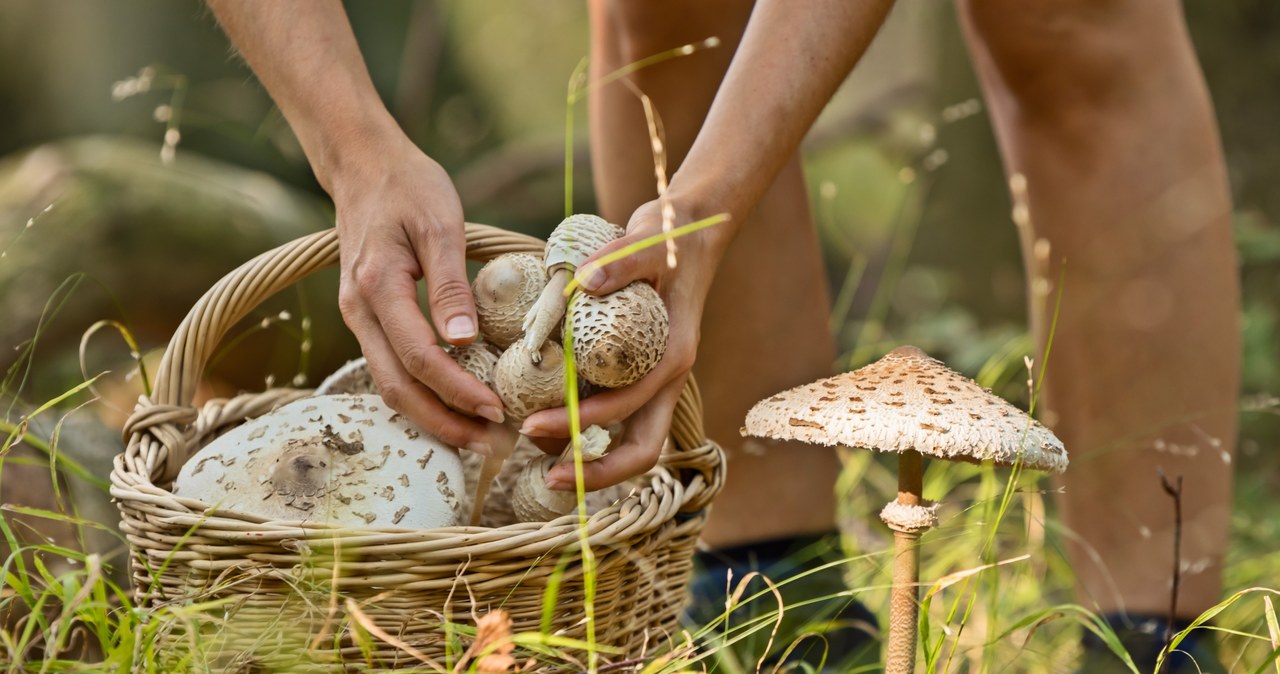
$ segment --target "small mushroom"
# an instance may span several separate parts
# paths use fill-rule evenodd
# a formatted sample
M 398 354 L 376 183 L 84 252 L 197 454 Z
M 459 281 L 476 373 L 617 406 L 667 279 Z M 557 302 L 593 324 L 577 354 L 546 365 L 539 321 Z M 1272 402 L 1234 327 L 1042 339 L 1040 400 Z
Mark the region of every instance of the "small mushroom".
M 502 354 L 495 369 L 493 388 L 502 400 L 509 418 L 519 422 L 538 411 L 562 405 L 564 401 L 565 373 L 562 348 L 557 342 L 545 341 L 540 346 L 541 357 L 535 360 L 530 355 L 524 342 L 516 342 Z
M 461 523 L 459 496 L 464 484 L 463 468 L 457 450 L 426 434 L 386 406 L 379 396 L 339 394 L 301 399 L 245 423 L 214 440 L 187 461 L 174 483 L 174 494 L 223 509 L 279 521 L 323 522 L 345 527 L 399 527 L 421 529 L 454 526 Z
M 505 350 L 521 336 L 525 317 L 536 303 L 547 282 L 547 275 L 542 260 L 536 255 L 525 253 L 508 253 L 497 257 L 485 264 L 478 273 L 473 284 L 473 290 L 481 334 L 486 341 Z
M 559 462 L 556 456 L 544 456 L 536 457 L 526 465 L 516 479 L 511 496 L 512 506 L 518 522 L 544 522 L 552 520 L 571 511 L 576 506 L 576 496 L 572 492 L 553 490 L 546 486 L 545 479 L 548 470 Z
M 572 460 L 573 446 L 570 442 L 560 457 L 536 456 L 527 462 L 515 480 L 512 492 L 512 506 L 518 522 L 542 522 L 552 520 L 573 510 L 576 505 L 576 496 L 574 492 L 549 489 L 545 482 L 547 472 L 558 463 Z M 601 458 L 609 451 L 611 436 L 605 428 L 593 425 L 584 430 L 580 435 L 582 460 L 587 463 Z
M 529 353 L 535 360 L 541 356 L 540 348 L 560 323 L 565 313 L 566 303 L 564 292 L 575 270 L 600 248 L 625 234 L 625 230 L 595 215 L 579 214 L 568 217 L 558 225 L 548 238 L 544 259 L 544 263 L 549 279 L 537 302 L 527 314 L 523 323 L 525 334 L 523 341 Z
M 593 384 L 609 388 L 620 388 L 636 382 L 653 369 L 665 353 L 669 330 L 669 320 L 665 305 L 654 288 L 646 282 L 636 281 L 615 292 L 600 297 L 581 295 L 574 301 L 569 319 L 572 329 L 574 355 L 579 374 Z
M 1069 462 L 1062 444 L 1052 432 L 1009 403 L 912 346 L 902 346 L 876 362 L 859 369 L 782 392 L 755 405 L 748 413 L 742 435 L 827 445 L 840 445 L 899 453 L 899 496 L 882 511 L 881 518 L 895 533 L 895 555 L 886 674 L 913 673 L 917 644 L 918 537 L 937 523 L 936 506 L 922 498 L 923 455 L 946 460 L 978 461 L 1061 474 Z
M 474 342 L 464 346 L 452 346 L 446 347 L 446 351 L 456 363 L 486 386 L 492 388 L 494 373 L 500 356 L 490 345 L 483 342 Z

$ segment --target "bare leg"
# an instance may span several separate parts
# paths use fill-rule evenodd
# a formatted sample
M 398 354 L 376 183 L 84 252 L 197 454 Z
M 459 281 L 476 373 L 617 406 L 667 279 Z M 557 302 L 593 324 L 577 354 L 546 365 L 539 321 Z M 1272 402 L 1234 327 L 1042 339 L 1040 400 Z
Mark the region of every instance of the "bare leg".
M 1179 614 L 1193 617 L 1218 601 L 1229 527 L 1239 372 L 1239 291 L 1229 219 L 1231 207 L 1223 157 L 1210 102 L 1176 1 L 1085 3 L 1064 1 L 960 0 L 961 13 L 1009 174 L 1024 176 L 1031 226 L 1021 231 L 1035 308 L 1036 277 L 1045 303 L 1032 316 L 1038 345 L 1046 342 L 1059 275 L 1065 273 L 1061 308 L 1045 381 L 1045 415 L 1073 455 L 1061 503 L 1066 524 L 1080 539 L 1071 549 L 1083 602 L 1102 610 L 1163 615 L 1169 610 L 1174 510 L 1157 477 L 1156 468 L 1185 479 L 1183 562 Z
M 827 325 L 829 303 L 820 254 L 798 159 L 792 160 L 760 203 L 724 259 L 706 306 L 695 373 L 706 403 L 707 433 L 730 453 L 728 481 L 704 533 L 705 543 L 718 547 L 834 529 L 834 480 L 839 468 L 834 452 L 798 445 L 746 446 L 738 433 L 750 405 L 781 390 L 828 374 L 836 354 Z M 668 0 L 592 0 L 592 77 L 597 78 L 628 63 L 665 50 L 717 36 L 722 46 L 647 68 L 630 78 L 653 102 L 665 128 L 669 173 L 675 170 L 693 142 L 744 29 L 752 4 L 743 0 L 702 0 L 695 2 Z M 635 208 L 656 196 L 653 162 L 641 102 L 620 82 L 601 89 L 591 100 L 593 170 L 603 217 L 624 224 Z

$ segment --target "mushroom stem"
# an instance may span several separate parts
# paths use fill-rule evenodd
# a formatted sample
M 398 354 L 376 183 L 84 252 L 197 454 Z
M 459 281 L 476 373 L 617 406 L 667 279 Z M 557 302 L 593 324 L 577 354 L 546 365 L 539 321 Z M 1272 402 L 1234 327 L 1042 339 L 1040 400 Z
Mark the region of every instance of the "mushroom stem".
M 478 526 L 482 518 L 486 499 L 495 478 L 499 474 L 504 463 L 514 452 L 521 442 L 527 441 L 524 435 L 519 435 L 514 439 L 509 438 L 510 430 L 502 426 L 505 436 L 500 441 L 495 443 L 492 449 L 492 454 L 484 458 L 476 485 L 476 491 L 472 500 L 471 512 L 468 520 L 470 526 Z
M 529 311 L 524 320 L 524 343 L 535 363 L 540 362 L 540 349 L 560 322 L 566 312 L 567 300 L 564 293 L 573 273 L 570 268 L 564 266 L 555 269 L 537 301 Z
M 889 634 L 886 656 L 885 674 L 914 674 L 918 631 L 919 539 L 921 530 L 904 531 L 895 527 L 894 563 L 891 596 Z M 906 506 L 923 506 L 922 489 L 923 458 L 918 451 L 909 450 L 899 454 L 899 483 L 897 503 Z

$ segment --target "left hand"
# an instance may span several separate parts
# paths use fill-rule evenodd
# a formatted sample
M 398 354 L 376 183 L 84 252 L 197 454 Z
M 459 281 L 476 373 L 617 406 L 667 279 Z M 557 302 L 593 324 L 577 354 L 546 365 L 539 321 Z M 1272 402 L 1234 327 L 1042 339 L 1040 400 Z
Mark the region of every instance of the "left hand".
M 650 373 L 630 386 L 597 394 L 582 400 L 579 405 L 580 427 L 612 425 L 625 422 L 625 430 L 611 451 L 601 459 L 583 464 L 585 490 L 591 491 L 610 486 L 647 471 L 655 465 L 670 428 L 673 411 L 695 360 L 703 308 L 716 268 L 730 239 L 727 222 L 675 239 L 678 265 L 672 270 L 667 264 L 667 245 L 659 243 L 597 269 L 592 262 L 616 250 L 662 232 L 661 203 L 656 200 L 643 205 L 633 214 L 625 236 L 605 246 L 577 269 L 582 291 L 599 296 L 621 289 L 635 280 L 651 282 L 667 306 L 670 322 L 668 343 L 664 356 Z M 532 437 L 570 437 L 569 411 L 562 407 L 537 412 L 526 420 L 520 431 Z M 548 471 L 547 483 L 552 489 L 573 490 L 575 485 L 574 466 L 569 461 Z M 676 227 L 695 221 L 700 216 L 674 203 Z

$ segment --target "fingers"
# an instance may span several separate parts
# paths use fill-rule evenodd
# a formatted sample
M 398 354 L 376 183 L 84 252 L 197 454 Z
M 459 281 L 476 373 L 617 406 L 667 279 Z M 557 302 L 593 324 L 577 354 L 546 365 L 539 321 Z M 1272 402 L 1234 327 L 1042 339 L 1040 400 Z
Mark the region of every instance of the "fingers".
M 656 367 L 639 381 L 622 388 L 603 391 L 581 400 L 578 405 L 581 428 L 596 425 L 608 427 L 622 422 L 660 393 L 669 383 L 677 379 L 682 382 L 692 367 L 696 357 L 697 337 L 675 329 L 674 324 L 666 353 Z M 521 433 L 533 437 L 568 437 L 570 433 L 569 410 L 563 406 L 537 412 L 527 418 L 521 428 Z
M 376 319 L 367 309 L 359 308 L 343 313 L 348 325 L 360 340 L 371 373 L 385 402 L 398 412 L 445 443 L 487 455 L 492 451 L 492 440 L 487 424 L 449 409 L 431 390 L 415 379 L 402 367 L 401 362 L 391 345 L 378 329 Z
M 666 385 L 654 398 L 631 417 L 617 446 L 599 460 L 583 463 L 584 491 L 593 491 L 614 485 L 647 471 L 655 465 L 669 431 L 672 414 L 684 385 L 684 376 Z M 575 489 L 574 465 L 570 459 L 548 470 L 546 481 L 551 489 L 569 491 Z
M 624 236 L 604 246 L 580 265 L 574 277 L 586 293 L 600 295 L 616 291 L 637 280 L 656 282 L 666 270 L 666 246 L 660 244 L 652 245 L 632 251 L 621 257 L 601 266 L 599 261 L 662 231 L 662 221 L 659 202 L 650 202 L 640 207 L 633 215 Z
M 416 289 L 414 277 L 406 272 L 389 272 L 382 270 L 373 282 L 358 283 L 360 298 L 364 303 L 357 306 L 353 300 L 343 301 L 343 313 L 354 313 L 360 328 L 348 321 L 363 346 L 385 334 L 384 340 L 390 347 L 398 363 L 396 370 L 405 372 L 416 381 L 426 385 L 442 400 L 453 408 L 497 422 L 502 422 L 501 402 L 495 393 L 461 368 L 435 341 L 432 328 L 419 309 L 416 298 Z M 359 320 L 370 312 L 377 321 Z M 384 365 L 384 372 L 391 373 L 393 369 Z
M 631 252 L 602 266 L 597 261 L 648 237 L 650 233 L 637 231 L 611 242 L 599 250 L 578 268 L 575 277 L 584 291 L 593 295 L 603 295 L 616 291 L 637 280 L 655 281 L 666 268 L 666 246 L 655 245 Z

